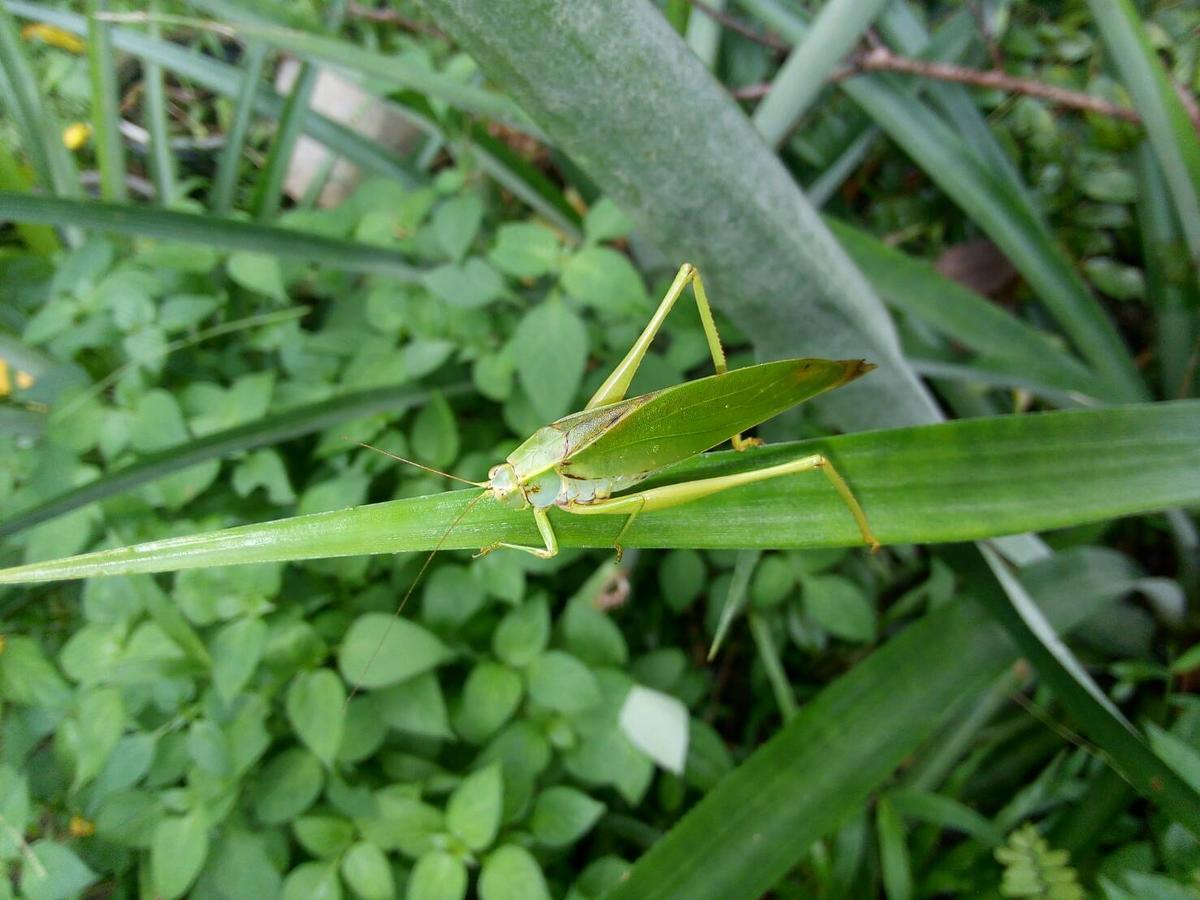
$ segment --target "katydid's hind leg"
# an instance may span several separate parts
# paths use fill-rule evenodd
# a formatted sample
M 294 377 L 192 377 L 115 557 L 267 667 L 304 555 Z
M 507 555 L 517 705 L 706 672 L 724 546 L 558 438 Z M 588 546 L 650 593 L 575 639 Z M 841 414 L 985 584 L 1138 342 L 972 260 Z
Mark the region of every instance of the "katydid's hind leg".
M 792 461 L 736 474 L 673 484 L 636 493 L 583 504 L 571 504 L 563 508 L 568 512 L 581 515 L 629 515 L 629 519 L 618 536 L 618 542 L 635 516 L 644 511 L 653 511 L 674 507 L 733 488 L 756 482 L 818 469 L 823 471 L 851 513 L 866 543 L 875 551 L 880 543 L 872 532 L 864 511 L 848 485 L 825 456 L 815 454 Z
M 481 548 L 474 558 L 485 556 L 498 549 L 505 548 L 519 550 L 543 559 L 548 559 L 558 555 L 559 549 L 556 536 L 550 523 L 545 509 L 534 507 L 533 512 L 534 520 L 545 543 L 542 548 L 499 541 Z
M 585 408 L 590 409 L 623 399 L 654 338 L 688 284 L 692 285 L 702 325 L 717 374 L 722 374 L 728 370 L 726 359 L 703 283 L 696 268 L 689 263 L 683 263 L 650 321 L 626 355 L 588 402 Z
M 645 500 L 635 507 L 626 520 L 617 534 L 614 539 L 613 545 L 616 555 L 616 562 L 620 562 L 623 556 L 623 548 L 621 541 L 632 525 L 637 517 L 645 506 Z

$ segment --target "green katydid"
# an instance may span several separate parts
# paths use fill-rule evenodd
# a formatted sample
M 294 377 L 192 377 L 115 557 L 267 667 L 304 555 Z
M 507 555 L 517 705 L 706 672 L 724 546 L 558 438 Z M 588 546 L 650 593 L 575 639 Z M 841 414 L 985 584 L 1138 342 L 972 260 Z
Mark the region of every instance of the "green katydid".
M 614 515 L 627 517 L 613 543 L 620 559 L 621 540 L 640 513 L 678 506 L 741 485 L 816 469 L 824 472 L 854 517 L 864 540 L 874 551 L 879 545 L 854 494 L 826 457 L 818 454 L 737 474 L 668 485 L 630 493 L 622 493 L 661 470 L 729 440 L 739 452 L 762 443 L 760 439 L 742 437 L 742 432 L 821 392 L 843 385 L 876 367 L 862 360 L 789 359 L 729 370 L 702 281 L 695 267 L 684 263 L 644 331 L 583 409 L 538 430 L 502 462 L 490 469 L 486 482 L 470 482 L 500 503 L 517 510 L 530 509 L 545 546 L 537 547 L 498 541 L 481 549 L 480 556 L 505 546 L 547 559 L 558 554 L 558 543 L 547 513 L 552 506 L 575 515 Z M 624 397 L 657 332 L 687 286 L 691 284 L 717 374 L 628 399 Z

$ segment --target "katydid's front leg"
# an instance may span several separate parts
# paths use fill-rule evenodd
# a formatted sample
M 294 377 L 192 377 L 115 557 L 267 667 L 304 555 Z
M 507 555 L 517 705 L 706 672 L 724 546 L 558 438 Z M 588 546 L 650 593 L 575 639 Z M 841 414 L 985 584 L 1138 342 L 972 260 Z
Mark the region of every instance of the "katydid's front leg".
M 813 455 L 789 462 L 736 474 L 680 483 L 588 503 L 573 503 L 563 507 L 567 512 L 580 515 L 625 515 L 629 517 L 618 534 L 614 546 L 620 554 L 620 540 L 640 513 L 675 507 L 732 488 L 781 476 L 819 469 L 825 474 L 854 518 L 865 542 L 873 552 L 881 546 L 872 531 L 862 508 L 848 485 L 825 456 Z
M 588 402 L 585 410 L 617 402 L 623 399 L 654 338 L 687 285 L 691 284 L 704 331 L 717 374 L 728 372 L 727 362 L 703 283 L 697 269 L 689 263 L 683 263 L 650 321 L 621 362 L 616 367 Z M 761 444 L 761 440 L 756 438 L 746 439 L 738 434 L 730 438 L 734 448 L 740 451 Z
M 547 559 L 556 556 L 559 551 L 557 540 L 547 514 L 547 509 L 535 506 L 532 511 L 535 523 L 545 543 L 544 548 L 535 547 L 504 542 L 496 542 L 485 547 L 475 554 L 475 558 L 482 557 L 502 547 L 524 551 L 540 558 Z

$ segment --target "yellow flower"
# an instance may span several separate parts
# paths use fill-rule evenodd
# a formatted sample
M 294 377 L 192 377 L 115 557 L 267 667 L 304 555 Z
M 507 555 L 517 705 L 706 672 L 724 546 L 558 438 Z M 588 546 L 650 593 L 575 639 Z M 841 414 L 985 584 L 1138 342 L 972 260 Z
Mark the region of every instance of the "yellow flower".
M 54 26 L 43 23 L 32 23 L 22 28 L 21 37 L 26 40 L 36 39 L 46 44 L 60 48 L 72 53 L 81 54 L 86 50 L 86 43 L 76 35 Z
M 31 374 L 19 370 L 11 369 L 9 365 L 4 359 L 0 357 L 0 398 L 8 396 L 12 391 L 14 387 L 23 390 L 32 386 L 36 380 Z
M 70 150 L 76 150 L 83 146 L 88 140 L 92 132 L 92 127 L 89 123 L 77 122 L 65 128 L 62 135 L 62 139 L 65 146 Z
M 69 833 L 74 837 L 80 838 L 92 836 L 95 832 L 95 824 L 89 820 L 77 814 L 72 816 L 69 825 Z

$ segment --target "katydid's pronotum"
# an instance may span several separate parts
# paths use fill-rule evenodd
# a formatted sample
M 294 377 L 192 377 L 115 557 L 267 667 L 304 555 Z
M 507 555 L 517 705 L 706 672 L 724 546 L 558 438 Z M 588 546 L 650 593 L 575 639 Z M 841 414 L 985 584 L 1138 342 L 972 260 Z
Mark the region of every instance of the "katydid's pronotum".
M 817 454 L 736 474 L 668 485 L 630 493 L 621 493 L 667 467 L 730 440 L 739 452 L 760 444 L 762 440 L 742 437 L 742 432 L 821 392 L 843 385 L 876 367 L 861 360 L 790 359 L 729 370 L 701 278 L 693 265 L 684 263 L 644 331 L 583 409 L 536 431 L 503 462 L 491 468 L 486 482 L 470 482 L 510 509 L 530 509 L 545 546 L 537 547 L 499 541 L 482 548 L 479 556 L 507 547 L 548 559 L 558 554 L 558 543 L 547 511 L 553 506 L 571 514 L 624 516 L 625 520 L 613 543 L 620 559 L 621 540 L 641 513 L 673 507 L 741 485 L 816 469 L 824 472 L 856 521 L 865 542 L 874 550 L 879 546 L 862 509 L 846 482 L 824 456 Z M 677 300 L 690 283 L 717 374 L 628 399 L 624 397 L 652 342 Z

